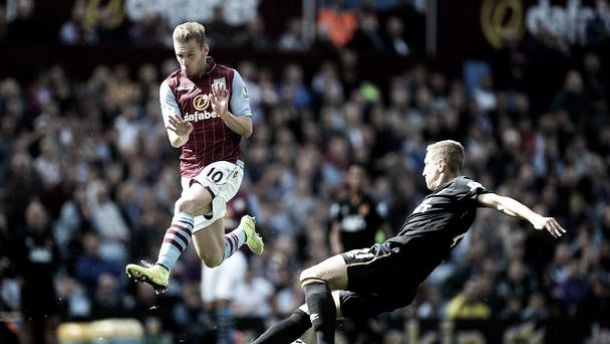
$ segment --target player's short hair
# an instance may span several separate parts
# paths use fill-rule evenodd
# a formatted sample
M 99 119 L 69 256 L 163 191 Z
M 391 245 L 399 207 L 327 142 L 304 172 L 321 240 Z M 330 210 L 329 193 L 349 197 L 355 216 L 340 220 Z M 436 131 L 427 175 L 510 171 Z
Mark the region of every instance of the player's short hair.
M 453 140 L 442 140 L 427 146 L 427 152 L 432 155 L 436 159 L 442 159 L 446 162 L 447 166 L 452 172 L 457 173 L 461 172 L 464 162 L 465 156 L 464 152 L 464 148 L 461 143 Z
M 202 24 L 195 22 L 185 22 L 175 27 L 172 37 L 174 41 L 183 43 L 189 41 L 194 40 L 200 45 L 206 44 L 205 28 Z

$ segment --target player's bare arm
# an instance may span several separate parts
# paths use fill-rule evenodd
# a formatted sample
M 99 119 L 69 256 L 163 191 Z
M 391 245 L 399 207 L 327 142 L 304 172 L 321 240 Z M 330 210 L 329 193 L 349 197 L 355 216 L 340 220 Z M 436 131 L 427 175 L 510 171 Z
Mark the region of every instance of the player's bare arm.
M 167 130 L 168 136 L 171 146 L 177 148 L 181 147 L 188 142 L 188 140 L 193 129 L 193 124 L 185 120 L 181 117 L 177 115 L 173 115 L 168 118 L 168 123 Z
M 223 83 L 217 83 L 212 86 L 211 104 L 213 109 L 230 129 L 241 136 L 247 138 L 251 136 L 253 130 L 252 119 L 248 116 L 243 116 L 237 117 L 230 113 L 228 109 L 229 99 L 230 94 L 229 91 Z
M 512 198 L 498 195 L 494 193 L 486 193 L 478 196 L 477 199 L 481 205 L 491 208 L 513 217 L 519 217 L 528 221 L 532 224 L 535 229 L 540 230 L 544 229 L 550 233 L 553 237 L 558 238 L 562 236 L 567 231 L 552 217 L 545 217 L 535 212 L 520 202 Z

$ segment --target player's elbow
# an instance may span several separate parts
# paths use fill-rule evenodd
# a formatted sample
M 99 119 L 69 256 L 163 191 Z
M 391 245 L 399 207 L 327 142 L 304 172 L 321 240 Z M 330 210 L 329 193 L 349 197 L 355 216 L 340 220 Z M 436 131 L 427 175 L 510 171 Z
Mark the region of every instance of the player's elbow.
M 244 128 L 242 136 L 245 138 L 250 138 L 253 133 L 253 128 L 251 124 L 249 125 L 248 125 Z
M 183 146 L 186 142 L 183 138 L 177 135 L 171 134 L 168 136 L 170 144 L 173 148 L 179 148 Z
M 501 212 L 510 216 L 517 216 L 517 214 L 514 210 L 515 208 L 515 202 L 512 198 L 504 196 L 499 196 L 496 198 L 494 198 L 491 207 Z
M 178 148 L 182 147 L 183 144 L 181 143 L 179 139 L 174 139 L 176 140 L 170 140 L 170 145 L 174 148 Z
M 493 193 L 486 193 L 488 194 L 483 194 L 479 196 L 478 197 L 478 202 L 484 206 L 498 210 L 500 210 L 501 204 L 502 206 L 503 197 Z

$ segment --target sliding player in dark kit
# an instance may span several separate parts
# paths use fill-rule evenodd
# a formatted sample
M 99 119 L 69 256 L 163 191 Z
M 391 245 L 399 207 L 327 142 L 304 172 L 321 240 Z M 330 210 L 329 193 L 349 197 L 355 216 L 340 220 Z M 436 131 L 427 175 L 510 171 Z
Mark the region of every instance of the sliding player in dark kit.
M 423 174 L 428 189 L 432 191 L 418 206 L 407 219 L 398 235 L 367 248 L 349 251 L 332 257 L 302 272 L 300 278 L 305 295 L 306 304 L 302 306 L 289 317 L 274 325 L 253 342 L 254 344 L 267 343 L 289 343 L 296 339 L 312 326 L 316 333 L 317 343 L 334 343 L 335 318 L 354 318 L 375 315 L 408 305 L 413 299 L 417 288 L 440 263 L 447 258 L 453 247 L 459 243 L 474 221 L 478 207 L 486 207 L 529 221 L 536 230 L 546 230 L 554 237 L 559 237 L 566 232 L 554 218 L 540 215 L 521 203 L 509 197 L 501 196 L 487 190 L 478 182 L 461 175 L 464 159 L 464 148 L 460 143 L 447 139 L 428 146 Z

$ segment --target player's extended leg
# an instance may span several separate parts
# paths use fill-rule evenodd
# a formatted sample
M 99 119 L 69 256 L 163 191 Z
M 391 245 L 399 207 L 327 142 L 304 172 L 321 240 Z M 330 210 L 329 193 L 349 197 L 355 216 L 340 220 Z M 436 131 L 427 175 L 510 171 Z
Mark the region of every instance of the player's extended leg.
M 134 264 L 129 264 L 126 268 L 127 274 L 133 279 L 151 284 L 157 292 L 163 292 L 168 286 L 169 274 L 182 252 L 187 248 L 193 233 L 197 232 L 196 239 L 194 243 L 200 257 L 207 266 L 216 266 L 233 253 L 245 242 L 255 254 L 262 254 L 264 246 L 261 238 L 255 231 L 254 217 L 243 216 L 239 227 L 225 237 L 223 224 L 221 219 L 225 214 L 226 201 L 232 198 L 239 188 L 243 175 L 243 165 L 220 161 L 209 165 L 194 179 L 183 178 L 182 183 L 184 191 L 180 199 L 176 202 L 175 213 L 172 224 L 165 234 L 157 263 L 153 266 L 141 266 Z M 194 216 L 208 213 L 209 216 Z
M 151 266 L 146 265 L 128 264 L 126 267 L 126 272 L 129 277 L 137 281 L 142 281 L 151 284 L 156 292 L 163 292 L 167 289 L 170 273 L 183 251 L 188 247 L 191 237 L 194 225 L 194 216 L 203 209 L 210 209 L 212 198 L 211 193 L 198 183 L 193 183 L 190 187 L 184 191 L 180 199 L 176 202 L 174 215 L 170 226 L 165 233 L 156 264 Z
M 282 320 L 273 325 L 251 343 L 252 344 L 284 344 L 288 342 L 293 342 L 303 335 L 312 325 L 308 311 L 306 303 L 292 313 L 289 317 Z M 337 319 L 341 318 L 340 296 L 339 291 L 332 292 L 332 296 L 336 309 L 336 315 Z
M 299 308 L 288 317 L 276 323 L 268 329 L 266 331 L 249 344 L 283 344 L 290 343 L 296 340 L 301 336 L 312 326 L 309 316 L 306 312 Z
M 223 218 L 219 218 L 208 226 L 200 229 L 196 224 L 197 229 L 193 233 L 193 243 L 200 257 L 206 266 L 213 267 L 220 265 L 226 259 L 235 253 L 244 243 L 247 244 L 251 251 L 260 256 L 264 250 L 264 244 L 261 237 L 255 230 L 255 219 L 251 216 L 245 215 L 241 218 L 240 225 L 228 234 L 225 234 Z
M 347 266 L 344 259 L 341 255 L 336 255 L 318 264 L 303 271 L 300 276 L 301 285 L 305 294 L 305 299 L 310 315 L 311 322 L 316 334 L 317 343 L 325 344 L 328 343 L 334 343 L 336 312 L 336 308 L 331 295 L 331 290 L 339 290 L 347 288 Z
M 255 231 L 255 221 L 253 217 L 247 215 L 243 216 L 238 227 L 230 233 L 225 235 L 225 230 L 223 219 L 226 212 L 226 202 L 233 198 L 239 189 L 243 176 L 243 167 L 240 163 L 234 164 L 222 161 L 211 164 L 205 168 L 196 180 L 203 185 L 208 185 L 211 201 L 204 213 L 208 217 L 200 216 L 195 217 L 195 229 L 193 230 L 194 244 L 199 256 L 204 262 L 206 266 L 211 267 L 217 266 L 239 249 L 245 242 L 254 254 L 261 255 L 265 248 L 262 239 Z
M 346 290 L 332 291 L 332 297 L 336 310 L 336 319 L 347 318 L 351 319 L 375 316 L 382 313 L 389 312 L 406 304 L 396 303 L 393 295 L 363 294 Z M 312 325 L 307 304 L 303 305 L 287 318 L 280 321 L 268 329 L 250 344 L 276 344 L 293 342 L 305 333 Z
M 218 219 L 208 226 L 194 231 L 192 236 L 193 238 L 193 243 L 198 255 L 207 267 L 214 267 L 219 265 L 223 261 L 224 237 L 224 223 L 222 219 Z

